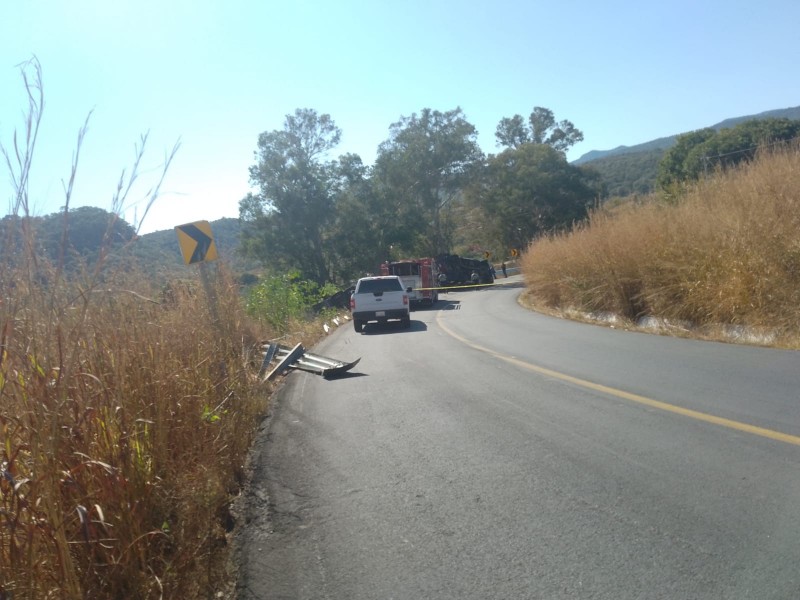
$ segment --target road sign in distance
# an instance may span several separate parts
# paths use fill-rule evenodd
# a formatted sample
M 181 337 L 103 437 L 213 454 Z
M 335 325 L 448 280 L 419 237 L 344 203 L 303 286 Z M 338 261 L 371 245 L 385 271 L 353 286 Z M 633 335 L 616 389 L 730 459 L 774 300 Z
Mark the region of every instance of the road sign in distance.
M 192 264 L 216 260 L 218 256 L 210 225 L 208 221 L 200 221 L 178 226 L 175 228 L 183 258 L 186 264 Z

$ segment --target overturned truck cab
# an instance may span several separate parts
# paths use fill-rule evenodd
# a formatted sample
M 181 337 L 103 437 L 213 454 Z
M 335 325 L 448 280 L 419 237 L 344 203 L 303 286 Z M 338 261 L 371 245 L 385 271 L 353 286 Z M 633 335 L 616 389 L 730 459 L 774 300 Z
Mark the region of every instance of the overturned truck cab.
M 483 284 L 490 284 L 494 282 L 494 278 L 491 266 L 487 260 L 472 259 L 452 254 L 437 255 L 436 260 L 441 272 L 445 274 L 443 281 L 443 285 L 454 286 L 472 284 L 471 278 L 472 272 L 477 273 L 478 277 L 478 283 Z

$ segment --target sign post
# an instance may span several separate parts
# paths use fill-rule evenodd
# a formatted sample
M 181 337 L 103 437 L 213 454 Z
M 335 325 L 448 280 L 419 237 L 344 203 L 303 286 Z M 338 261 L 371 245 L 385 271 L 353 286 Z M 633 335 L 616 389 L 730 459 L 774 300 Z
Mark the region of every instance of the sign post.
M 187 265 L 199 263 L 201 280 L 208 300 L 210 312 L 216 326 L 220 325 L 217 303 L 217 298 L 209 277 L 207 263 L 216 260 L 218 256 L 209 221 L 199 221 L 192 223 L 176 226 L 175 228 L 183 258 Z
M 206 295 L 213 326 L 221 340 L 224 336 L 224 331 L 219 317 L 218 302 L 215 290 L 210 279 L 208 262 L 218 259 L 217 251 L 210 225 L 208 221 L 200 221 L 186 224 L 175 227 L 179 244 L 184 260 L 187 265 L 199 263 L 200 278 Z M 227 368 L 223 359 L 218 366 L 217 383 L 223 383 L 227 378 Z

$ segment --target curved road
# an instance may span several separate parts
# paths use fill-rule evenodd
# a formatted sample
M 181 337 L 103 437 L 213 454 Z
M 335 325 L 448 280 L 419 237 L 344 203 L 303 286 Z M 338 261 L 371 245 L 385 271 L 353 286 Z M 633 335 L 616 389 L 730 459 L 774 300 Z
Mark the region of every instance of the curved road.
M 315 350 L 341 360 L 363 359 L 350 376 L 330 381 L 302 372 L 289 375 L 255 449 L 254 482 L 246 500 L 246 523 L 240 538 L 241 577 L 237 594 L 241 600 L 276 598 L 387 599 L 591 598 L 596 599 L 792 599 L 800 593 L 800 353 L 662 337 L 570 322 L 532 313 L 517 305 L 520 284 L 512 278 L 495 288 L 448 293 L 433 309 L 413 312 L 411 330 L 370 325 L 362 335 L 344 326 Z

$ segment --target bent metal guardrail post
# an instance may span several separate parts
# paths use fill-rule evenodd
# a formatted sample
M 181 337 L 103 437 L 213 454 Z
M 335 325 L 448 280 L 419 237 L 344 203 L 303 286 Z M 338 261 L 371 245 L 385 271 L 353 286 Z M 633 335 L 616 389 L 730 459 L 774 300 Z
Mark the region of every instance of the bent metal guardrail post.
M 274 343 L 265 343 L 261 345 L 264 358 L 259 374 L 265 381 L 269 381 L 291 369 L 301 370 L 320 375 L 328 379 L 338 376 L 350 370 L 359 363 L 360 358 L 350 362 L 345 362 L 307 352 L 300 343 L 293 348 L 284 347 Z M 278 360 L 277 365 L 268 373 L 264 374 L 273 360 Z

